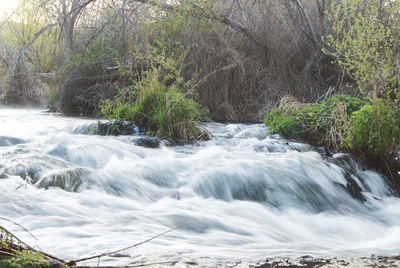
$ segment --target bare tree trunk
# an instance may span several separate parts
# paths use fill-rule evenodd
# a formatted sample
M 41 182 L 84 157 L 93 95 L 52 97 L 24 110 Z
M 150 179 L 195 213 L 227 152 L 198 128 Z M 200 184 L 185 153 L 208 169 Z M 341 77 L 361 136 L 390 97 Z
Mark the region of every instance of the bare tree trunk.
M 61 11 L 59 13 L 59 21 L 61 22 L 61 26 L 63 33 L 65 42 L 65 46 L 67 50 L 68 57 L 73 55 L 75 47 L 74 42 L 74 31 L 76 23 L 84 8 L 93 2 L 98 0 L 88 0 L 84 1 L 78 0 L 60 0 L 61 7 Z
M 26 51 L 40 36 L 40 35 L 54 27 L 58 25 L 58 23 L 54 23 L 46 26 L 41 29 L 35 33 L 32 39 L 19 51 L 17 59 L 14 65 L 11 82 L 10 85 L 11 90 L 15 90 L 18 81 L 22 78 L 21 76 L 22 74 L 26 74 L 25 65 L 25 55 Z
M 312 43 L 317 47 L 319 46 L 319 42 L 316 36 L 314 28 L 308 13 L 306 9 L 302 3 L 301 0 L 292 0 L 298 7 L 303 17 L 305 18 L 307 26 L 309 30 L 309 34 L 308 35 Z

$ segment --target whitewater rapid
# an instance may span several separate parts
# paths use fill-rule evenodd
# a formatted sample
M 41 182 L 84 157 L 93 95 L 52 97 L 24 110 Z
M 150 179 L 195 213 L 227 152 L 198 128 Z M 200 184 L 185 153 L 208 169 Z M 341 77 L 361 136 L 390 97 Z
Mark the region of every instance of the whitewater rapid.
M 0 109 L 0 216 L 19 223 L 33 234 L 37 240 L 11 222 L 0 220 L 0 224 L 29 244 L 58 257 L 69 260 L 127 247 L 185 223 L 195 222 L 116 256 L 101 258 L 101 265 L 125 265 L 158 261 L 175 261 L 200 264 L 261 258 L 269 256 L 297 256 L 306 255 L 329 256 L 382 254 L 387 255 L 400 254 L 400 199 L 393 195 L 382 177 L 373 171 L 363 169 L 356 161 L 343 154 L 337 154 L 332 157 L 323 156 L 322 149 L 282 139 L 268 133 L 267 127 L 261 124 L 229 124 L 209 123 L 201 125 L 213 134 L 212 140 L 192 145 L 170 147 L 163 141 L 157 149 L 140 146 L 135 141 L 143 136 L 100 136 L 90 134 L 97 124 L 97 120 L 67 118 L 37 110 Z M 348 176 L 362 188 L 362 199 L 353 197 L 347 187 Z M 84 264 L 98 263 L 97 259 Z

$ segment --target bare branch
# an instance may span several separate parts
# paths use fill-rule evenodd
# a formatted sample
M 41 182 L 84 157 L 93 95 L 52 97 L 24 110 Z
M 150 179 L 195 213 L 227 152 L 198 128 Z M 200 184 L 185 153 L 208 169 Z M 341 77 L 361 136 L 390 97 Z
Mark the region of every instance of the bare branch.
M 191 14 L 192 16 L 197 17 L 203 17 L 217 21 L 218 21 L 229 27 L 236 32 L 241 34 L 250 40 L 257 45 L 266 49 L 266 45 L 262 43 L 256 38 L 252 32 L 240 23 L 233 20 L 227 15 L 210 14 L 201 9 L 201 7 L 194 3 L 192 3 L 193 7 L 202 14 Z M 173 5 L 162 2 L 162 3 L 152 0 L 131 0 L 133 1 L 145 4 L 156 6 L 162 9 L 170 11 L 177 11 L 177 7 Z
M 314 30 L 313 25 L 306 9 L 302 3 L 301 0 L 293 0 L 291 1 L 295 2 L 306 21 L 306 23 L 310 33 L 312 43 L 317 47 L 318 47 L 319 42 L 318 41 Z
M 28 48 L 45 32 L 58 25 L 60 24 L 58 23 L 53 23 L 42 28 L 34 34 L 33 38 L 19 51 L 18 56 L 18 57 L 15 63 L 11 81 L 11 89 L 14 89 L 21 73 L 21 66 L 24 62 L 25 57 L 25 53 Z
M 87 260 L 94 259 L 106 256 L 130 249 L 146 243 L 164 235 L 171 232 L 193 224 L 198 223 L 204 221 L 204 219 L 200 219 L 202 220 L 197 220 L 183 224 L 171 229 L 169 229 L 166 231 L 152 237 L 136 244 L 117 250 L 110 252 L 108 252 L 94 256 L 83 258 L 76 260 L 71 261 L 67 264 L 71 264 L 75 265 L 78 262 L 86 261 Z

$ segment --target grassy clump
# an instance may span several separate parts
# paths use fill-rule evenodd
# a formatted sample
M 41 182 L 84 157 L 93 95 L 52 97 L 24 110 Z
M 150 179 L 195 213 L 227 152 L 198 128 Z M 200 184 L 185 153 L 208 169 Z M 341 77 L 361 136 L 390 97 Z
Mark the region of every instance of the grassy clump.
M 290 137 L 295 136 L 298 132 L 299 125 L 299 121 L 294 117 L 291 115 L 286 113 L 285 109 L 281 108 L 277 108 L 279 109 L 272 110 L 268 113 L 267 114 L 264 119 L 264 123 L 269 126 L 270 132 L 273 134 L 280 134 L 286 137 Z
M 347 95 L 336 95 L 323 102 L 311 105 L 305 106 L 297 110 L 293 115 L 297 116 L 301 121 L 303 126 L 322 132 L 328 132 L 333 127 L 335 127 L 335 122 L 338 121 L 336 117 L 342 117 L 341 120 L 346 120 L 346 117 L 350 116 L 354 112 L 359 110 L 365 103 L 365 102 L 357 98 L 352 97 Z
M 336 95 L 323 102 L 310 105 L 298 104 L 285 107 L 279 107 L 267 113 L 264 121 L 270 128 L 272 133 L 278 133 L 287 138 L 299 138 L 308 142 L 312 143 L 333 145 L 334 147 L 341 148 L 345 146 L 346 132 L 350 123 L 349 119 L 352 114 L 366 104 L 365 101 L 346 95 Z
M 400 130 L 399 125 L 400 121 L 399 110 L 386 101 L 378 99 L 367 102 L 363 100 L 345 95 L 337 95 L 323 102 L 309 105 L 294 105 L 286 107 L 280 107 L 273 110 L 268 113 L 265 118 L 265 122 L 270 128 L 272 133 L 278 133 L 287 138 L 300 139 L 308 142 L 332 147 L 343 150 L 356 152 L 366 158 L 381 157 L 385 158 L 393 153 L 400 137 Z
M 122 120 L 133 121 L 146 128 L 148 135 L 164 137 L 172 141 L 180 140 L 187 143 L 210 138 L 207 133 L 196 128 L 196 122 L 200 120 L 202 116 L 205 112 L 196 101 L 189 97 L 175 84 L 168 86 L 160 82 L 157 69 L 154 69 L 147 72 L 142 80 L 135 85 L 139 89 L 134 102 L 110 101 L 103 103 L 102 112 L 109 120 Z

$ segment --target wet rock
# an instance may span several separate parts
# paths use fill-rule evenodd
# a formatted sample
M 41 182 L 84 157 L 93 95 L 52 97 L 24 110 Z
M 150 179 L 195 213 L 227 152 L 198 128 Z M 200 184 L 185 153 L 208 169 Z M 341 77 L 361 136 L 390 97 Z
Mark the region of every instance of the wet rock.
M 163 144 L 168 145 L 168 142 L 162 139 L 158 138 L 151 137 L 145 136 L 137 136 L 130 139 L 130 142 L 138 146 L 140 146 L 148 148 L 158 148 Z
M 344 177 L 346 180 L 346 185 L 335 183 L 339 186 L 343 188 L 354 198 L 364 202 L 366 199 L 363 194 L 363 188 L 356 180 L 357 179 L 363 185 L 363 179 L 357 175 L 357 170 L 362 170 L 362 166 L 350 156 L 346 154 L 339 154 L 329 159 L 337 165 L 343 168 L 344 172 Z M 353 176 L 357 178 L 355 180 L 353 177 Z
M 366 199 L 363 195 L 362 192 L 363 190 L 359 184 L 354 180 L 350 174 L 346 172 L 344 176 L 347 182 L 346 188 L 349 193 L 352 197 L 357 199 L 361 201 L 366 201 Z
M 185 263 L 185 264 L 193 266 L 198 265 L 198 263 L 193 261 L 188 261 L 186 262 Z
M 132 135 L 141 133 L 140 129 L 135 123 L 131 122 L 124 121 L 104 122 L 99 121 L 98 123 L 94 135 L 109 136 L 128 135 Z
M 49 261 L 48 263 L 49 267 L 54 268 L 66 268 L 67 266 L 57 261 Z
M 97 129 L 100 122 L 96 123 L 97 122 L 92 122 L 86 124 L 75 126 L 72 131 L 73 134 L 78 134 L 91 135 L 95 135 Z
M 312 268 L 325 267 L 331 263 L 331 259 L 326 259 L 316 258 L 309 256 L 301 256 L 303 257 L 295 258 L 277 258 L 267 259 L 265 263 L 253 266 L 255 268 L 273 268 L 277 267 L 282 268 L 282 267 L 287 268 Z
M 52 113 L 57 113 L 61 112 L 61 111 L 58 105 L 56 104 L 49 104 L 47 108 L 48 110 L 45 112 Z
M 55 172 L 47 175 L 39 180 L 35 185 L 39 188 L 50 189 L 48 188 L 55 187 L 60 188 L 66 191 L 72 192 L 76 192 L 83 188 L 87 188 L 84 183 L 85 179 L 89 176 L 90 172 L 86 169 L 82 168 L 70 168 L 72 169 L 67 169 Z
M 325 268 L 340 267 L 349 267 L 353 268 L 366 267 L 400 267 L 400 259 L 396 256 L 381 256 L 377 257 L 373 255 L 369 257 L 341 258 L 336 257 L 330 258 L 317 258 L 310 256 L 305 256 L 296 258 L 294 257 L 282 258 L 278 257 L 268 258 L 256 264 L 249 264 L 248 267 L 255 268 L 279 268 L 283 267 L 288 268 L 298 268 L 302 267 L 311 268 L 327 267 Z
M 331 162 L 339 166 L 340 166 L 346 170 L 351 173 L 356 173 L 358 169 L 359 170 L 364 170 L 364 169 L 360 162 L 358 161 L 353 157 L 347 154 L 336 154 L 332 156 L 334 157 L 329 158 Z
M 34 183 L 38 181 L 40 177 L 41 171 L 41 169 L 37 166 L 33 167 L 31 166 L 27 166 L 20 164 L 17 165 L 12 167 L 6 168 L 2 171 L 3 176 L 11 175 L 14 176 L 18 176 L 25 180 L 29 183 Z

